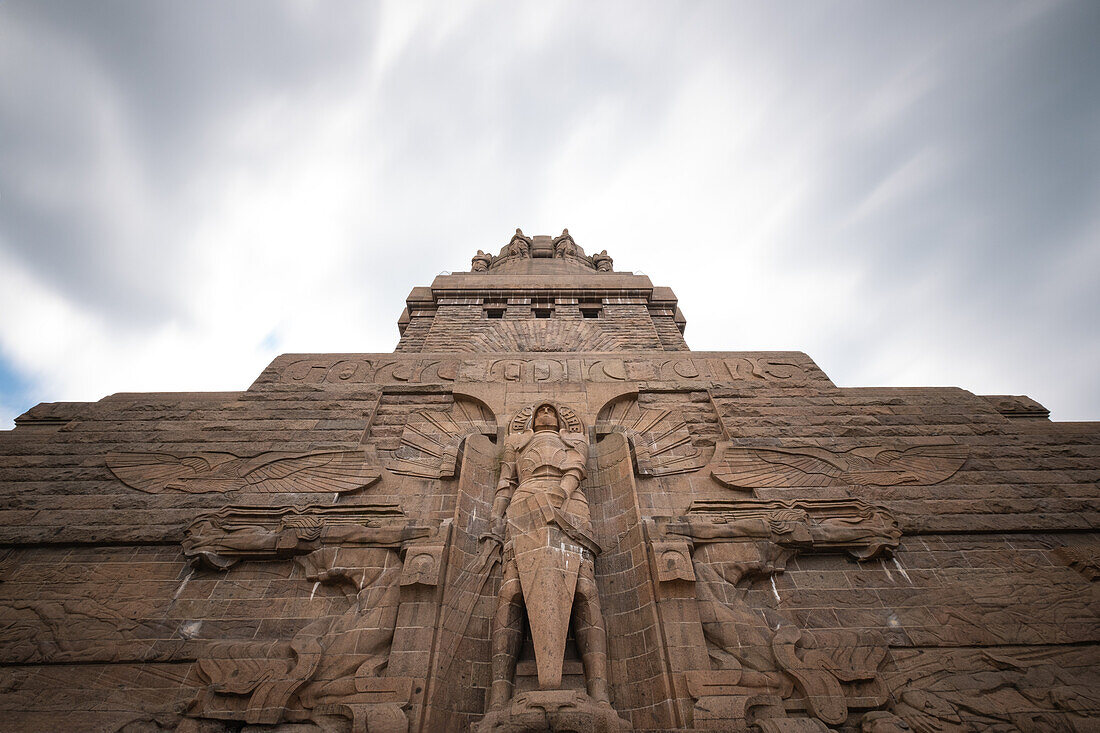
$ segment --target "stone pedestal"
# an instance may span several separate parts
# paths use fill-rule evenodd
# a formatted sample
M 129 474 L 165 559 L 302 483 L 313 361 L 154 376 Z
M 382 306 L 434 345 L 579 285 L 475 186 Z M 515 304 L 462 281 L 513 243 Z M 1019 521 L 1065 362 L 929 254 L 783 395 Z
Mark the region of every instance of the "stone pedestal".
M 553 733 L 571 731 L 587 733 L 626 733 L 632 729 L 629 723 L 618 716 L 615 710 L 606 703 L 599 703 L 583 693 L 571 690 L 539 690 L 520 694 L 512 699 L 507 707 L 487 713 L 474 729 L 478 733 Z

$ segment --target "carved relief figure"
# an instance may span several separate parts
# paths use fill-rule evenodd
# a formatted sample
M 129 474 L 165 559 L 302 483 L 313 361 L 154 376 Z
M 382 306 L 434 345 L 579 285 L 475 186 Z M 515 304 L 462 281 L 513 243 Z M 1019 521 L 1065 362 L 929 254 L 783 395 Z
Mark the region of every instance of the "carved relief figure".
M 811 714 L 831 726 L 845 722 L 849 709 L 884 705 L 887 695 L 876 674 L 886 652 L 885 640 L 875 635 L 836 630 L 802 631 L 776 611 L 752 607 L 741 581 L 780 573 L 798 552 L 845 552 L 859 559 L 868 559 L 897 546 L 901 534 L 895 521 L 883 511 L 856 500 L 779 502 L 745 501 L 697 502 L 687 516 L 668 522 L 664 528 L 666 537 L 690 537 L 695 588 L 703 630 L 715 669 L 729 671 L 727 693 L 743 698 L 741 709 L 754 705 L 762 708 L 755 714 L 758 720 L 787 717 L 782 701 L 800 691 Z
M 578 252 L 577 246 L 567 229 L 563 229 L 562 234 L 553 240 L 554 258 L 561 258 L 577 256 Z
M 597 271 L 604 272 L 608 272 L 612 271 L 613 259 L 607 254 L 607 250 L 605 249 L 600 252 L 592 255 L 591 259 Z
M 525 236 L 521 229 L 517 228 L 515 234 L 506 248 L 505 255 L 522 258 L 530 257 L 531 239 Z
M 504 545 L 503 578 L 493 621 L 491 711 L 500 710 L 511 700 L 516 667 L 526 620 L 534 643 L 539 687 L 551 690 L 560 687 L 567 632 L 571 622 L 583 664 L 588 695 L 597 703 L 608 704 L 606 636 L 594 577 L 594 556 L 599 550 L 592 537 L 587 501 L 579 486 L 585 478 L 589 444 L 584 434 L 569 427 L 552 404 L 539 405 L 519 430 L 508 436 L 492 511 L 494 536 Z
M 486 253 L 479 249 L 476 254 L 472 259 L 472 272 L 487 272 L 492 261 L 492 255 Z
M 409 525 L 395 506 L 377 505 L 352 507 L 310 507 L 303 509 L 229 507 L 201 517 L 188 529 L 183 551 L 197 565 L 223 570 L 243 560 L 271 560 L 294 558 L 312 582 L 343 587 L 350 603 L 342 614 L 318 617 L 286 641 L 257 642 L 233 641 L 215 643 L 197 663 L 198 676 L 207 685 L 191 705 L 192 716 L 270 724 L 285 720 L 322 722 L 328 717 L 394 717 L 394 704 L 367 693 L 386 667 L 397 618 L 401 564 L 397 553 L 404 542 L 430 534 L 429 528 Z
M 906 730 L 928 733 L 971 731 L 1082 731 L 1095 729 L 1095 712 L 1100 704 L 1100 675 L 1096 669 L 1095 654 L 1087 647 L 1025 647 L 986 649 L 961 648 L 952 650 L 933 649 L 894 651 L 896 666 L 889 674 L 895 698 L 890 711 L 907 725 Z

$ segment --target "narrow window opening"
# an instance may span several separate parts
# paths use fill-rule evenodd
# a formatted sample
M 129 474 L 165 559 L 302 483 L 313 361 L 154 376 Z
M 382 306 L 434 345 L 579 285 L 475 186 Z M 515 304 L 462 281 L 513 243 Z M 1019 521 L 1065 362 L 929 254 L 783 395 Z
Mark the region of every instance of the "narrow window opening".
M 505 311 L 505 308 L 487 308 L 485 311 L 486 318 L 491 319 L 503 319 Z
M 588 319 L 595 319 L 600 317 L 600 308 L 586 308 L 582 307 L 580 310 L 583 318 Z
M 551 308 L 537 308 L 533 308 L 533 314 L 535 318 L 545 319 L 549 319 L 553 313 Z

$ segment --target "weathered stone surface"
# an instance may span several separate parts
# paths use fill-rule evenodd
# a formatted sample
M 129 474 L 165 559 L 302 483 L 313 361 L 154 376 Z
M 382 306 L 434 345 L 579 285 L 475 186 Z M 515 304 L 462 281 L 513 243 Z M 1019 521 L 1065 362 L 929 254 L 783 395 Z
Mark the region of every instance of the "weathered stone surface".
M 567 231 L 555 237 L 517 234 L 495 254 L 478 251 L 468 272 L 445 275 L 410 293 L 393 354 L 290 354 L 277 357 L 245 392 L 111 395 L 97 402 L 39 404 L 0 437 L 0 705 L 7 727 L 20 730 L 181 731 L 676 730 L 841 731 L 1091 730 L 1100 725 L 1100 532 L 1100 423 L 1052 423 L 1044 407 L 1024 396 L 979 396 L 957 388 L 837 388 L 807 355 L 796 352 L 691 352 L 675 295 L 640 275 L 615 271 L 606 252 L 588 256 Z

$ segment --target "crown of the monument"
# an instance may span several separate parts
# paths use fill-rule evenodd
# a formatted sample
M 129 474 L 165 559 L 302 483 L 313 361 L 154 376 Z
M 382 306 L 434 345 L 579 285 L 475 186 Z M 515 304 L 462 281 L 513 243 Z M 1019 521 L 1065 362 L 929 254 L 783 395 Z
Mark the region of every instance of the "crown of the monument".
M 685 321 L 670 288 L 654 286 L 646 275 L 612 270 L 612 259 L 605 250 L 588 256 L 565 228 L 559 236 L 527 236 L 519 228 L 496 255 L 479 250 L 472 260 L 471 271 L 443 273 L 428 286 L 412 289 L 398 323 L 401 336 L 397 352 L 609 352 L 634 349 L 682 351 L 688 348 L 683 336 Z
M 591 256 L 587 256 L 565 228 L 557 238 L 547 235 L 526 236 L 518 227 L 512 238 L 501 250 L 499 254 L 494 256 L 479 249 L 472 261 L 471 272 L 485 272 L 499 270 L 507 271 L 528 264 L 524 261 L 535 259 L 558 260 L 561 264 L 578 266 L 583 269 L 605 272 L 612 271 L 613 260 L 605 250 Z

